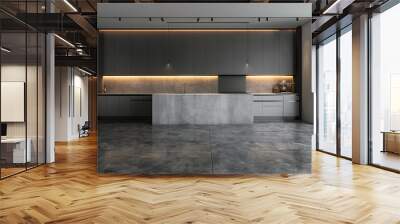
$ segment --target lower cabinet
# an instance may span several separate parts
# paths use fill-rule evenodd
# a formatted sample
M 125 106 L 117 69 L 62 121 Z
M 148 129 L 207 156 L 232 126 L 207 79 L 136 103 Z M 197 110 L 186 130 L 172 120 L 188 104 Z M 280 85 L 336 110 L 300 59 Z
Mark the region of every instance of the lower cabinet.
M 283 112 L 283 116 L 287 118 L 297 118 L 299 115 L 299 106 L 300 108 L 299 101 L 299 96 L 294 94 L 287 94 L 289 95 L 284 95 Z
M 98 116 L 101 118 L 136 118 L 151 117 L 152 113 L 152 95 L 109 95 L 100 95 L 98 98 Z
M 278 94 L 274 95 L 270 94 L 253 94 L 253 109 L 254 117 L 255 121 L 272 120 L 292 119 L 296 119 L 299 115 L 299 97 L 295 94 Z

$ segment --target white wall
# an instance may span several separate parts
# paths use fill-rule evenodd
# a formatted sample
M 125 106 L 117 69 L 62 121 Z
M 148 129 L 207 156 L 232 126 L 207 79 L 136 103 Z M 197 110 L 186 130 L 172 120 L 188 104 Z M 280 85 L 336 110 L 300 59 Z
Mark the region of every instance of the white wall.
M 88 119 L 88 78 L 81 72 L 78 69 L 70 67 L 56 67 L 56 76 L 55 107 L 55 120 L 56 125 L 55 138 L 56 141 L 69 141 L 79 138 L 78 125 L 83 125 Z M 79 104 L 82 108 L 80 113 Z
M 17 111 L 9 111 L 12 110 L 23 110 L 18 113 L 26 113 L 26 120 L 24 119 L 20 122 L 7 122 L 7 138 L 19 138 L 27 136 L 30 140 L 32 153 L 32 159 L 35 163 L 38 157 L 40 163 L 44 163 L 45 137 L 45 122 L 44 107 L 45 105 L 44 74 L 41 66 L 34 66 L 30 65 L 26 66 L 25 64 L 10 63 L 1 65 L 1 70 L 2 82 L 24 82 L 26 86 L 26 99 L 22 108 L 15 109 L 4 107 L 1 108 L 2 112 L 11 113 L 17 113 Z M 7 95 L 2 95 L 2 97 L 7 98 Z M 20 94 L 24 93 L 23 89 Z

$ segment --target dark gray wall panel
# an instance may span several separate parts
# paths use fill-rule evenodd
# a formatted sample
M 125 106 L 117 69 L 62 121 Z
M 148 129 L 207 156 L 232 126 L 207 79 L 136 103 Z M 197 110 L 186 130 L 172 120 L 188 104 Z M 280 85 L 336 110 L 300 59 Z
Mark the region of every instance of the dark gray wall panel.
M 282 74 L 293 74 L 294 70 L 294 52 L 295 34 L 294 32 L 286 31 L 281 31 L 280 33 L 279 31 L 280 39 L 280 66 L 279 73 Z
M 280 38 L 280 32 L 265 32 L 264 35 L 264 43 L 263 47 L 265 56 L 264 54 L 263 70 L 261 74 L 280 74 L 279 70 L 280 66 L 280 55 L 281 51 Z
M 248 58 L 249 62 L 248 73 L 251 74 L 260 74 L 264 72 L 265 72 L 264 65 L 265 56 L 264 51 L 264 39 L 265 33 L 261 32 L 250 32 L 248 35 Z
M 216 54 L 215 55 L 216 49 L 216 41 L 215 34 L 211 32 L 200 32 L 193 35 L 192 39 L 193 43 L 192 47 L 193 65 L 193 74 L 212 74 L 216 73 L 217 69 Z
M 146 36 L 147 55 L 146 60 L 147 70 L 146 74 L 152 74 L 154 75 L 165 74 L 167 66 L 167 33 L 163 32 L 157 32 Z
M 171 74 L 192 74 L 193 70 L 192 47 L 192 33 L 186 32 L 169 32 L 168 49 L 167 53 L 169 56 L 168 60 L 170 65 L 169 72 Z
M 116 32 L 102 33 L 101 57 L 103 58 L 101 67 L 102 75 L 169 75 L 214 74 L 280 74 L 284 75 L 293 74 L 294 66 L 294 31 L 260 32 L 172 32 Z

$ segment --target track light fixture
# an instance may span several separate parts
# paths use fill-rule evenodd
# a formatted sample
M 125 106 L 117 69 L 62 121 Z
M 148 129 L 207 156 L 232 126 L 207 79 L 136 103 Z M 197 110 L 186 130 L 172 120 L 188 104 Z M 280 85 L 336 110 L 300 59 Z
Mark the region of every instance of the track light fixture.
M 85 74 L 90 76 L 95 75 L 90 72 L 79 67 L 78 66 L 78 70 Z
M 78 12 L 78 10 L 67 0 L 63 0 L 66 5 L 68 5 L 68 7 L 72 9 L 74 12 Z
M 57 34 L 54 34 L 54 36 L 63 42 L 67 45 L 73 48 L 76 48 L 76 46 L 67 40 Z
M 1 47 L 1 51 L 8 53 L 9 53 L 11 52 L 12 51 L 4 47 Z

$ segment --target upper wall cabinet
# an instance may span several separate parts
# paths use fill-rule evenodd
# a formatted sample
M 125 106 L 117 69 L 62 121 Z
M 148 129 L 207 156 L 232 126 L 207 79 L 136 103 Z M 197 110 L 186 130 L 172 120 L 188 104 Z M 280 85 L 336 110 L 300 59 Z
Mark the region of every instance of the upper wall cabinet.
M 294 64 L 294 35 L 295 35 L 293 31 L 273 31 L 269 32 L 249 32 L 249 52 L 248 50 L 249 57 L 249 63 L 248 74 L 277 74 L 284 75 L 293 74 Z
M 214 32 L 199 32 L 192 36 L 192 46 L 193 74 L 216 74 L 218 64 L 216 59 L 217 57 L 217 43 Z
M 193 56 L 192 58 L 193 52 L 193 33 L 189 32 L 169 32 L 167 40 L 168 44 L 167 45 L 167 58 L 168 74 L 193 74 Z
M 99 52 L 100 71 L 104 75 L 180 75 L 203 74 L 279 74 L 284 75 L 293 74 L 294 62 L 294 31 L 248 32 L 171 32 L 110 32 L 101 34 L 99 43 L 101 48 Z
M 295 33 L 292 31 L 280 31 L 279 33 L 280 39 L 279 47 L 280 46 L 279 52 L 280 56 L 280 67 L 279 74 L 287 75 L 289 74 L 293 75 L 294 71 L 295 51 Z
M 245 32 L 215 32 L 216 44 L 216 53 L 215 51 L 217 66 L 217 74 L 246 74 L 247 47 L 246 34 Z

